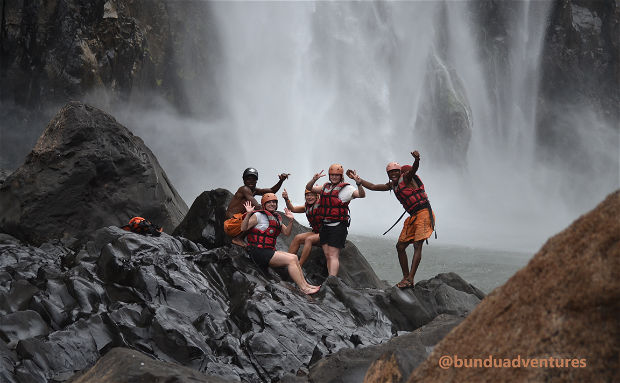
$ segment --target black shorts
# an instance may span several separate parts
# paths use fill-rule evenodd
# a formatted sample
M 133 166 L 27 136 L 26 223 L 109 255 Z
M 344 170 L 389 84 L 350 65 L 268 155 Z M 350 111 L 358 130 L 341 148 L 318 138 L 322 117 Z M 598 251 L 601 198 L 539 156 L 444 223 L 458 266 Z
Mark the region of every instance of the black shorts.
M 271 259 L 274 255 L 276 250 L 270 249 L 261 248 L 253 247 L 248 247 L 248 254 L 254 261 L 258 266 L 267 268 Z
M 344 248 L 346 240 L 348 233 L 348 227 L 347 222 L 342 222 L 335 226 L 329 226 L 325 224 L 322 225 L 320 231 L 320 242 L 321 246 L 326 244 L 331 247 L 340 248 Z

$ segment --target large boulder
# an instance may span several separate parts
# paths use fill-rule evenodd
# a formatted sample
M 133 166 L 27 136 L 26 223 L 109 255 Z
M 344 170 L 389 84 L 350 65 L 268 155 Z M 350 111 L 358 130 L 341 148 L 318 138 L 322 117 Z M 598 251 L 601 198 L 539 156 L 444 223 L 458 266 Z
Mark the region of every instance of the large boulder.
M 468 381 L 491 382 L 541 381 L 550 382 L 578 381 L 583 382 L 608 382 L 620 380 L 620 222 L 620 189 L 610 195 L 592 211 L 581 217 L 565 230 L 549 240 L 525 267 L 518 272 L 504 285 L 491 292 L 466 319 L 439 343 L 424 364 L 414 371 L 407 382 L 461 382 Z M 493 364 L 492 368 L 468 368 L 477 358 L 480 363 Z M 452 358 L 446 365 L 446 357 Z
M 52 239 L 83 237 L 100 228 L 111 225 L 125 225 L 133 216 L 141 216 L 163 227 L 165 232 L 172 232 L 187 212 L 187 206 L 174 188 L 153 154 L 139 137 L 135 136 L 110 115 L 94 107 L 78 102 L 69 102 L 51 121 L 22 166 L 8 176 L 0 188 L 0 230 L 28 243 L 39 244 Z

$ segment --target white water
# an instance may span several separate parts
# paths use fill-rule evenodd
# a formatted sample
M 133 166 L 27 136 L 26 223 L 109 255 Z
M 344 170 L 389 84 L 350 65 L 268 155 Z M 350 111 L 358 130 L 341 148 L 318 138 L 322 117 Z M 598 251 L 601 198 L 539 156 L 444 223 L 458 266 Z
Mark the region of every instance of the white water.
M 259 169 L 259 187 L 271 187 L 282 171 L 292 175 L 284 184 L 294 203 L 302 204 L 304 184 L 316 173 L 336 162 L 357 170 L 362 177 L 376 183 L 386 182 L 385 165 L 390 162 L 410 163 L 412 150 L 419 150 L 423 159 L 418 173 L 423 179 L 437 218 L 438 244 L 534 253 L 546 240 L 595 205 L 618 186 L 616 181 L 605 178 L 607 173 L 589 179 L 588 197 L 577 205 L 567 204 L 575 193 L 563 187 L 576 175 L 536 163 L 534 130 L 539 59 L 548 2 L 520 2 L 515 31 L 509 44 L 510 74 L 493 84 L 481 63 L 468 14 L 468 2 L 446 2 L 447 22 L 437 21 L 443 2 L 345 2 L 211 2 L 222 46 L 221 66 L 217 78 L 222 110 L 217 120 L 182 119 L 165 107 L 142 116 L 134 112 L 118 119 L 143 139 L 155 154 L 188 205 L 203 191 L 221 187 L 234 191 L 241 185 L 241 171 L 250 166 Z M 423 84 L 428 56 L 438 31 L 446 29 L 449 37 L 448 60 L 465 85 L 471 107 L 474 126 L 468 156 L 470 175 L 432 166 L 424 149 L 415 143 L 413 133 L 419 104 L 425 97 Z M 352 234 L 380 235 L 401 215 L 402 207 L 390 193 L 369 192 L 365 199 L 352 201 Z M 617 149 L 604 140 L 593 143 L 594 162 L 617 161 Z M 398 225 L 386 236 L 394 242 L 403 224 Z M 594 116 L 583 125 L 597 125 Z M 300 214 L 296 218 L 303 223 L 306 219 Z M 496 97 L 488 91 L 497 88 Z

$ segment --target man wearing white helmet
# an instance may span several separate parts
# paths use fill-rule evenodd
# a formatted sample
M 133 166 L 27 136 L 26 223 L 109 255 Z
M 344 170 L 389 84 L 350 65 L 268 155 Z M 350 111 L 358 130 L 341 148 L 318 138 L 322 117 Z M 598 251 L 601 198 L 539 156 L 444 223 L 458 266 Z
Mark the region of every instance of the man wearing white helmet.
M 384 184 L 374 184 L 362 179 L 352 170 L 346 170 L 350 179 L 356 176 L 360 179 L 363 186 L 374 191 L 386 191 L 393 190 L 396 197 L 410 215 L 406 220 L 398 241 L 396 247 L 400 265 L 403 273 L 403 279 L 396 286 L 400 288 L 406 288 L 414 286 L 414 277 L 421 260 L 423 242 L 431 236 L 435 227 L 435 218 L 423 183 L 416 173 L 419 167 L 420 157 L 418 150 L 411 153 L 415 160 L 412 166 L 408 165 L 401 166 L 396 162 L 389 163 L 386 168 L 389 181 Z M 411 269 L 409 269 L 406 248 L 413 243 L 414 247 L 414 255 L 412 260 Z
M 254 168 L 247 168 L 243 173 L 242 177 L 244 184 L 237 190 L 229 204 L 226 213 L 226 220 L 224 223 L 224 231 L 228 236 L 233 237 L 232 242 L 237 245 L 244 247 L 248 245 L 243 241 L 247 233 L 241 230 L 241 225 L 245 211 L 244 204 L 249 201 L 256 208 L 261 208 L 261 206 L 254 197 L 256 195 L 263 195 L 267 193 L 276 193 L 290 174 L 285 173 L 279 174 L 279 181 L 272 188 L 266 189 L 260 189 L 256 188 L 258 177 L 258 171 Z

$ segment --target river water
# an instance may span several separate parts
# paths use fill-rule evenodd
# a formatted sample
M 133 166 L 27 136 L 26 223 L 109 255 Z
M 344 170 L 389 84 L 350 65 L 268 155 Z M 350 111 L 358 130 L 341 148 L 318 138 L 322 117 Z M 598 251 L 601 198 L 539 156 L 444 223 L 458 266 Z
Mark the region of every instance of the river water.
M 487 294 L 497 287 L 503 284 L 520 269 L 525 266 L 534 254 L 510 251 L 468 247 L 442 244 L 432 236 L 429 240 L 429 245 L 423 244 L 422 259 L 415 278 L 415 282 L 429 279 L 441 273 L 454 272 L 460 276 L 469 283 L 475 286 Z M 377 236 L 349 235 L 348 239 L 354 243 L 366 258 L 380 279 L 386 281 L 393 285 L 402 280 L 402 272 L 399 265 L 395 247 L 396 240 Z M 413 254 L 413 245 L 407 249 L 409 262 L 411 262 Z

